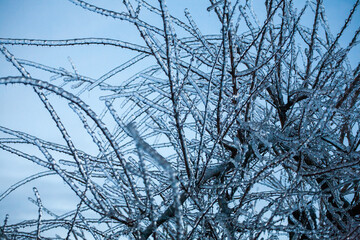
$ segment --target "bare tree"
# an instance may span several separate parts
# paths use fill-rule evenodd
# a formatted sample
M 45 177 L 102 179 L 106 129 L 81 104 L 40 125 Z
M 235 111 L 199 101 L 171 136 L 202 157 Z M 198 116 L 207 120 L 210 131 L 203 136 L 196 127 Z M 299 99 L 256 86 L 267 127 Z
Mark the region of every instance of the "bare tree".
M 359 0 L 355 2 L 339 33 L 331 34 L 322 0 L 306 1 L 298 10 L 292 0 L 265 0 L 265 21 L 258 20 L 251 1 L 210 0 L 208 10 L 222 24 L 221 32 L 216 35 L 204 35 L 189 11 L 185 9 L 186 22 L 171 15 L 164 0 L 153 3 L 144 0 L 122 1 L 126 11 L 120 12 L 104 9 L 81 0 L 69 0 L 83 9 L 133 24 L 139 32 L 144 44 L 140 45 L 115 39 L 95 38 L 52 40 L 0 38 L 1 51 L 19 72 L 18 76 L 0 77 L 0 84 L 24 84 L 32 88 L 48 111 L 67 145 L 47 141 L 26 133 L 0 126 L 0 131 L 9 136 L 0 140 L 0 148 L 33 162 L 49 170 L 32 176 L 12 186 L 0 196 L 0 201 L 18 187 L 49 174 L 57 174 L 79 198 L 78 207 L 69 213 L 59 216 L 43 205 L 38 191 L 34 189 L 36 199 L 32 201 L 39 207 L 38 218 L 1 226 L 1 236 L 5 239 L 117 239 L 121 236 L 138 239 L 252 239 L 285 237 L 291 239 L 360 239 L 360 201 L 359 197 L 360 155 L 360 120 L 359 103 L 360 85 L 359 64 L 354 70 L 347 56 L 359 42 L 360 28 L 355 32 L 347 45 L 342 47 L 339 42 L 355 14 L 359 13 Z M 46 46 L 96 45 L 108 45 L 133 51 L 137 55 L 96 79 L 81 75 L 75 70 L 60 69 L 12 56 L 5 45 Z M 52 93 L 66 100 L 97 147 L 99 152 L 94 156 L 76 147 L 61 119 L 48 99 Z M 115 85 L 108 80 L 150 57 L 154 64 L 139 71 L 132 77 Z M 81 99 L 84 92 L 100 93 L 104 109 L 97 114 Z M 33 68 L 53 74 L 56 81 L 32 78 L 29 71 Z M 22 151 L 18 146 L 25 144 L 36 146 L 42 155 Z M 66 154 L 66 159 L 58 159 L 56 153 Z M 151 14 L 154 23 L 142 19 Z M 311 16 L 311 26 L 303 25 L 307 19 Z M 59 236 L 52 236 L 54 229 Z

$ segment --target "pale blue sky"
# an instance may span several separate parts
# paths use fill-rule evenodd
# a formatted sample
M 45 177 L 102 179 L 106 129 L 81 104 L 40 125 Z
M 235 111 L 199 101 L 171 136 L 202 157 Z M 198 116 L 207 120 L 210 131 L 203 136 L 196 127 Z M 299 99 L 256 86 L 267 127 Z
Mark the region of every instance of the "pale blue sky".
M 89 12 L 65 0 L 0 0 L 0 38 L 9 38 L 61 39 L 87 37 L 101 37 L 114 38 L 142 44 L 142 40 L 132 25 Z M 57 48 L 17 46 L 6 46 L 16 57 L 26 59 L 56 67 L 63 67 L 70 70 L 71 68 L 67 56 L 71 57 L 79 72 L 90 77 L 97 78 L 129 58 L 129 52 L 112 47 L 96 46 L 62 47 Z M 60 135 L 51 120 L 49 115 L 43 108 L 31 88 L 20 86 L 6 86 L 0 85 L 0 125 L 13 129 L 30 133 L 50 141 L 63 143 Z M 38 187 L 45 206 L 59 212 L 63 211 L 61 205 L 65 205 L 67 209 L 72 209 L 78 202 L 71 202 L 72 194 L 65 190 L 65 185 L 58 181 L 59 177 L 52 177 L 45 181 L 35 181 L 22 187 L 13 193 L 0 203 L 0 223 L 4 217 L 5 213 L 10 213 L 10 223 L 25 219 L 29 214 L 37 216 L 37 208 L 26 200 L 29 196 L 33 197 L 32 186 Z M 213 14 L 206 11 L 209 4 L 207 0 L 167 0 L 170 13 L 185 19 L 183 15 L 183 8 L 188 7 L 199 27 L 206 33 L 219 33 L 220 27 Z M 27 161 L 0 150 L 0 194 L 11 185 L 32 173 L 36 172 L 42 169 Z M 351 0 L 324 0 L 327 10 L 328 18 L 334 34 L 340 29 L 349 10 L 355 1 Z M 92 145 L 87 140 L 81 139 L 81 124 L 71 121 L 74 116 L 64 110 L 64 102 L 55 96 L 50 99 L 64 119 L 65 124 L 70 128 L 69 132 L 76 132 L 75 143 L 84 150 Z M 0 69 L 1 77 L 20 74 L 0 55 Z M 102 7 L 121 10 L 121 0 L 103 0 L 90 2 L 100 2 Z M 354 32 L 360 21 L 359 13 L 357 14 L 348 32 Z M 48 76 L 29 68 L 34 77 L 48 79 Z M 94 103 L 98 100 L 89 94 L 84 94 L 85 101 Z M 360 59 L 354 53 L 351 57 L 351 61 L 356 62 Z M 348 33 L 340 42 L 346 44 L 349 40 Z M 264 2 L 254 0 L 254 6 L 258 2 Z

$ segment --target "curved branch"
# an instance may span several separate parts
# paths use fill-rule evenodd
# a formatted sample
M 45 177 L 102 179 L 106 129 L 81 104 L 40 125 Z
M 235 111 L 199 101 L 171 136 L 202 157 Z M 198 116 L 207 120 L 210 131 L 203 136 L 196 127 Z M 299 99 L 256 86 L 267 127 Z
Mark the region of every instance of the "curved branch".
M 4 38 L 0 38 L 0 44 L 9 45 L 18 45 L 49 46 L 47 47 L 56 46 L 64 46 L 87 45 L 107 45 L 119 47 L 139 52 L 144 53 L 150 54 L 151 52 L 145 47 L 135 44 L 119 40 L 107 38 L 78 38 L 74 39 L 54 40 L 32 39 L 26 39 Z

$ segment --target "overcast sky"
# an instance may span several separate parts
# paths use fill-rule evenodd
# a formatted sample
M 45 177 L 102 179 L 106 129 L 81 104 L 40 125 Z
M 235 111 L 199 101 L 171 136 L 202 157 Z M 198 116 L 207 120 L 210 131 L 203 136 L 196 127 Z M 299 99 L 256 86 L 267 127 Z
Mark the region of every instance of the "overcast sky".
M 113 38 L 143 44 L 135 28 L 129 24 L 125 23 L 87 11 L 65 0 L 0 0 L 0 38 L 18 38 L 59 39 L 89 37 L 100 37 Z M 63 67 L 70 70 L 71 68 L 68 58 L 70 56 L 79 73 L 96 79 L 113 68 L 129 59 L 130 53 L 113 47 L 95 46 L 63 47 L 55 48 L 19 46 L 6 46 L 16 57 L 31 60 L 55 67 Z M 44 110 L 32 89 L 25 86 L 6 86 L 0 85 L 0 126 L 26 132 L 47 140 L 64 144 L 60 134 L 51 120 L 49 114 Z M 37 215 L 37 208 L 27 201 L 27 197 L 33 197 L 32 189 L 35 185 L 39 190 L 45 206 L 58 213 L 73 209 L 77 203 L 74 199 L 72 194 L 57 176 L 29 183 L 11 194 L 0 203 L 0 223 L 7 212 L 10 214 L 10 222 L 16 222 Z M 0 194 L 13 184 L 33 173 L 44 170 L 25 160 L 0 150 Z M 219 33 L 220 27 L 213 14 L 206 11 L 209 4 L 207 0 L 168 0 L 170 13 L 183 18 L 183 8 L 188 7 L 199 27 L 205 33 Z M 349 0 L 325 0 L 329 22 L 335 36 L 342 25 L 347 14 L 355 1 Z M 69 127 L 69 133 L 75 133 L 74 141 L 80 148 L 90 152 L 92 144 L 88 141 L 81 138 L 82 134 L 80 123 L 75 123 L 71 120 L 74 116 L 62 109 L 65 102 L 56 97 L 49 98 L 64 120 L 65 125 Z M 0 55 L 0 69 L 1 77 L 20 74 Z M 121 10 L 121 0 L 102 0 L 100 6 L 117 10 Z M 30 73 L 36 78 L 47 80 L 49 76 L 29 68 Z M 97 99 L 85 93 L 83 98 L 97 109 Z M 354 32 L 358 24 L 352 24 L 348 32 Z M 348 43 L 350 34 L 342 39 L 341 43 Z M 350 57 L 352 62 L 356 62 L 358 58 L 354 54 Z M 353 22 L 360 22 L 358 13 Z M 254 0 L 255 7 L 257 2 L 264 2 Z M 120 76 L 124 79 L 128 76 Z

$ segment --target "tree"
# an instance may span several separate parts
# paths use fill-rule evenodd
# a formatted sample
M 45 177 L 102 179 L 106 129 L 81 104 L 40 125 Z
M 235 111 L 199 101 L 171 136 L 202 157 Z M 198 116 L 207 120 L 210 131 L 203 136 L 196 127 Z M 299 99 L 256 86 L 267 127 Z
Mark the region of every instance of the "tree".
M 8 136 L 0 139 L 0 148 L 48 169 L 14 185 L 1 195 L 0 200 L 17 188 L 35 179 L 56 173 L 77 196 L 79 201 L 77 208 L 60 217 L 43 206 L 39 192 L 34 188 L 35 197 L 33 201 L 38 207 L 38 218 L 14 224 L 3 224 L 0 235 L 5 239 L 51 239 L 55 231 L 59 238 L 88 239 L 117 239 L 121 236 L 138 239 L 254 239 L 284 236 L 294 239 L 358 239 L 360 235 L 360 210 L 359 187 L 360 135 L 359 124 L 360 64 L 353 68 L 347 57 L 358 45 L 359 27 L 345 47 L 341 47 L 339 42 L 359 7 L 359 1 L 355 2 L 339 33 L 333 36 L 328 25 L 322 0 L 306 1 L 297 11 L 292 0 L 266 0 L 264 4 L 265 16 L 261 23 L 256 16 L 251 1 L 210 0 L 208 10 L 222 24 L 221 32 L 216 35 L 203 35 L 189 11 L 185 10 L 186 22 L 171 15 L 164 0 L 157 2 L 123 0 L 124 12 L 118 12 L 93 5 L 82 0 L 69 0 L 83 9 L 133 24 L 143 40 L 143 46 L 115 39 L 93 38 L 58 40 L 21 39 L 0 38 L 1 53 L 19 71 L 19 75 L 0 77 L 0 84 L 27 85 L 33 89 L 54 121 L 66 144 L 52 142 L 18 131 L 1 126 L 0 131 Z M 137 55 L 97 79 L 81 75 L 74 69 L 70 71 L 16 58 L 5 45 L 47 46 L 97 45 L 107 45 L 130 50 Z M 54 94 L 67 101 L 69 107 L 81 122 L 88 135 L 97 146 L 97 154 L 91 154 L 76 147 L 68 131 L 48 97 Z M 108 81 L 147 58 L 154 62 L 125 81 L 115 83 Z M 104 105 L 103 112 L 97 113 L 81 99 L 86 91 L 101 95 L 100 100 Z M 55 82 L 32 78 L 29 68 L 52 73 Z M 25 144 L 35 146 L 42 155 L 24 151 L 18 146 Z M 150 15 L 154 18 L 154 22 L 142 20 Z M 312 22 L 309 26 L 302 24 L 310 17 Z

